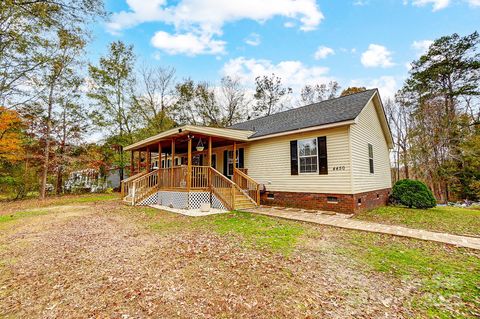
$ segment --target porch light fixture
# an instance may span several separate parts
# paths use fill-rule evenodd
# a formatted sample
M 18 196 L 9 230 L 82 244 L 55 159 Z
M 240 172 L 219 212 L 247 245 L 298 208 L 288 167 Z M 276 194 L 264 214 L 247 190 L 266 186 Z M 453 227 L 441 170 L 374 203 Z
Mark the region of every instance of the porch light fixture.
M 197 152 L 198 151 L 202 151 L 204 150 L 204 146 L 201 138 L 200 138 L 196 147 Z

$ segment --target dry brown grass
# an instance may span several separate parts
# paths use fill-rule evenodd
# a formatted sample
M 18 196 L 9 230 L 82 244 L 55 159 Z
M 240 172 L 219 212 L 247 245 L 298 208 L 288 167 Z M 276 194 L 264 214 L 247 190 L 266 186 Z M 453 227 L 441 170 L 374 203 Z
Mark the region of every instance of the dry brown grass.
M 139 213 L 140 208 L 128 208 L 116 202 L 107 202 L 51 207 L 46 215 L 33 216 L 9 222 L 0 236 L 0 315 L 24 318 L 133 317 L 194 318 L 393 318 L 410 317 L 414 314 L 407 303 L 417 285 L 413 281 L 405 282 L 383 273 L 367 271 L 349 257 L 339 253 L 341 233 L 331 228 L 311 228 L 304 224 L 306 231 L 297 247 L 288 255 L 272 250 L 245 246 L 239 237 L 222 234 L 209 230 L 209 226 L 198 227 L 198 222 L 183 222 L 190 219 L 163 213 L 156 215 Z M 148 223 L 163 217 L 173 221 L 178 220 L 185 226 L 153 231 Z

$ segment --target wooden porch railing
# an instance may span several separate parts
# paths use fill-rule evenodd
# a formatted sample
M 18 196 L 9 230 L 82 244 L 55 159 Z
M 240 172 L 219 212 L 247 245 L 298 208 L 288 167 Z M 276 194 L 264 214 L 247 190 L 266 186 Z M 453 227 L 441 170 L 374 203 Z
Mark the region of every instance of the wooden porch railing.
M 187 166 L 177 166 L 173 168 L 173 184 L 170 188 L 186 188 L 187 184 L 187 177 L 188 171 Z M 170 170 L 172 170 L 171 167 Z
M 171 172 L 171 168 L 162 168 L 157 171 L 158 173 L 159 178 L 158 185 L 158 189 L 162 189 L 172 187 L 172 181 L 171 176 L 172 176 Z
M 188 183 L 187 179 L 188 175 L 188 171 L 187 166 L 178 166 L 173 168 L 173 180 L 172 177 L 172 168 L 164 168 L 160 169 L 158 174 L 160 178 L 158 185 L 158 189 L 187 189 Z M 192 166 L 191 184 L 190 187 L 192 189 L 209 189 L 209 166 Z
M 156 189 L 156 187 L 158 184 L 158 174 L 157 170 L 152 171 L 152 172 L 145 174 L 139 178 L 135 179 L 132 183 L 131 190 L 128 196 L 129 196 L 131 200 L 131 204 L 134 205 L 141 200 L 151 192 Z
M 192 166 L 191 185 L 190 187 L 193 189 L 208 189 L 209 187 L 209 166 Z
M 235 167 L 234 171 L 233 178 L 232 177 L 234 183 L 255 202 L 256 205 L 260 205 L 260 185 L 254 180 L 249 176 L 239 169 Z
M 245 194 L 254 204 L 259 205 L 260 200 L 259 185 L 250 177 L 236 167 L 232 180 L 231 180 L 215 169 L 208 166 L 192 166 L 190 182 L 190 189 L 188 189 L 188 171 L 187 166 L 178 166 L 173 168 L 165 168 L 154 170 L 149 173 L 144 172 L 127 179 L 122 182 L 122 189 L 125 200 L 134 205 L 159 189 L 186 190 L 208 190 L 218 197 L 223 203 L 227 209 L 234 209 L 236 204 L 236 196 L 243 197 Z
M 210 171 L 211 191 L 215 195 L 223 202 L 227 209 L 231 210 L 234 209 L 235 197 L 235 184 L 221 173 L 214 168 L 210 167 Z
M 142 176 L 147 174 L 147 172 L 140 172 L 125 179 L 121 181 L 121 194 L 122 198 L 126 196 L 126 194 L 129 194 L 129 190 L 130 190 L 133 184 L 133 181 L 141 177 Z

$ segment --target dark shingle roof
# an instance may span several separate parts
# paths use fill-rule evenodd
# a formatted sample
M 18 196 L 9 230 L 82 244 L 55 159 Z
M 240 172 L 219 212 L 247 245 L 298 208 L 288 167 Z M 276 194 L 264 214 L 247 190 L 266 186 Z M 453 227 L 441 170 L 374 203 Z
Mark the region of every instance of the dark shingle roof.
M 258 137 L 278 133 L 292 131 L 305 128 L 346 121 L 355 119 L 377 90 L 372 89 L 366 91 L 324 101 L 281 112 L 271 115 L 251 120 L 233 125 L 229 128 L 256 131 L 250 138 Z

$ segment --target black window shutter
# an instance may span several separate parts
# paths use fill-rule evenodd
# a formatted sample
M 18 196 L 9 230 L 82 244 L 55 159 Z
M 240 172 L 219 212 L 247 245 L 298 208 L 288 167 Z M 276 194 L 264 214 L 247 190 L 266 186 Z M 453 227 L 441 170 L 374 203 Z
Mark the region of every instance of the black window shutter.
M 244 168 L 244 148 L 240 148 L 239 151 L 238 168 Z
M 290 141 L 290 147 L 291 171 L 291 175 L 298 175 L 298 153 L 297 142 L 295 139 L 294 141 Z
M 228 150 L 224 150 L 223 157 L 223 173 L 226 177 L 227 176 L 228 170 Z
M 320 175 L 324 175 L 328 174 L 328 170 L 327 151 L 327 145 L 326 136 L 322 136 L 317 138 L 318 152 L 318 159 L 319 173 Z

